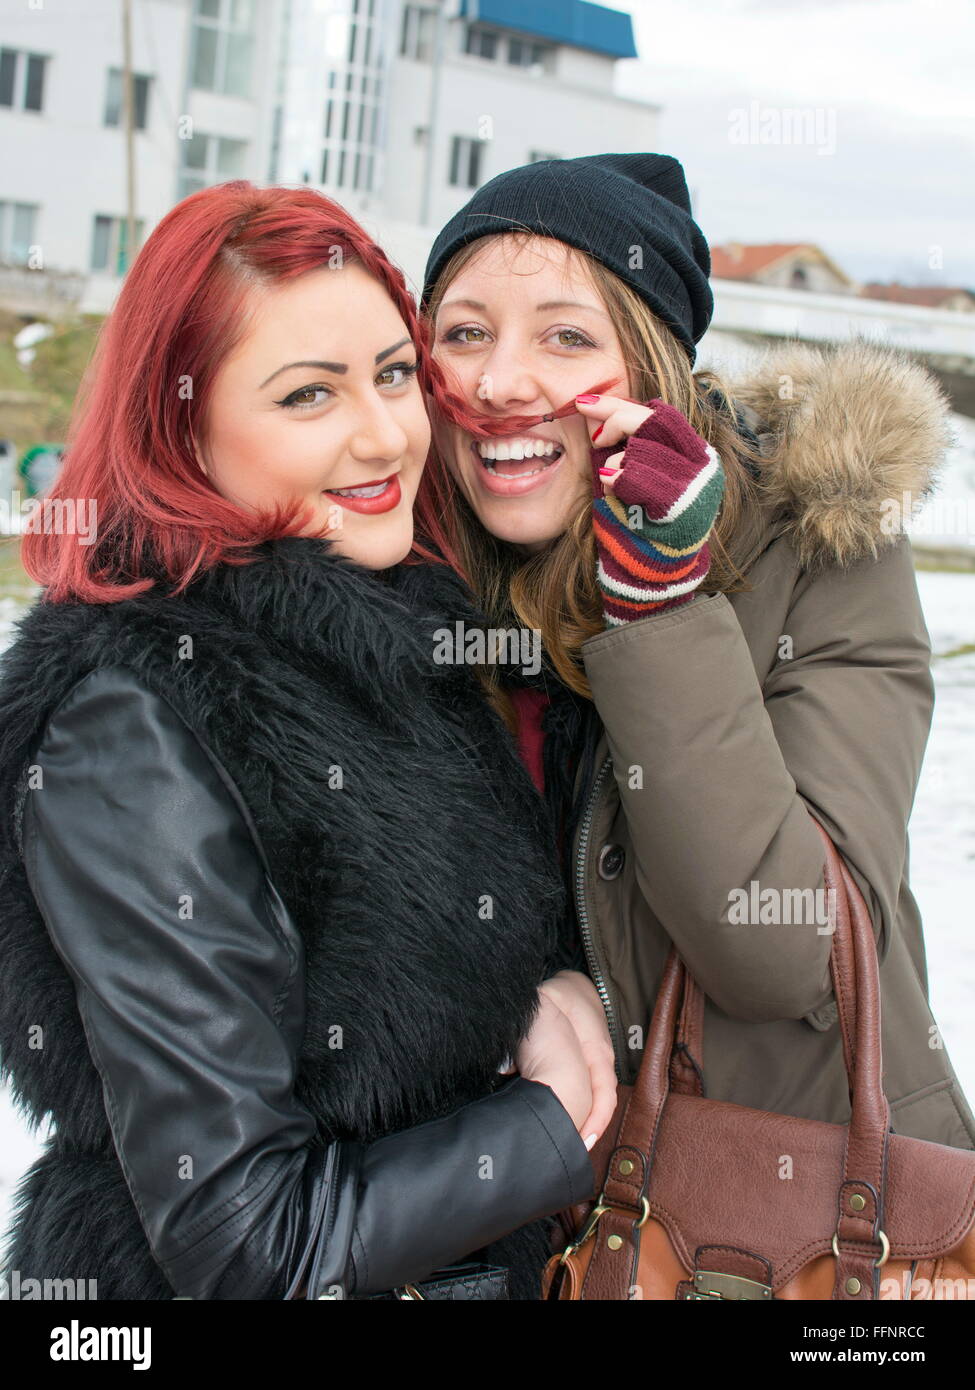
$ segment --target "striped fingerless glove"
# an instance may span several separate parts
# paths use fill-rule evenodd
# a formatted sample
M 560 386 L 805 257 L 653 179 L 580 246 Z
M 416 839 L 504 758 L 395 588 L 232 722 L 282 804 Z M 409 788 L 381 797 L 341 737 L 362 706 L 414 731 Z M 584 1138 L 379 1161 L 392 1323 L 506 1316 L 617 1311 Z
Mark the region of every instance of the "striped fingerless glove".
M 593 524 L 598 553 L 598 576 L 606 627 L 615 627 L 690 602 L 711 566 L 707 540 L 716 519 L 724 490 L 724 474 L 719 455 L 694 430 L 678 410 L 658 399 L 648 402 L 654 412 L 626 442 L 623 458 L 610 494 L 593 500 Z M 619 452 L 620 445 L 593 450 L 594 475 L 607 457 Z

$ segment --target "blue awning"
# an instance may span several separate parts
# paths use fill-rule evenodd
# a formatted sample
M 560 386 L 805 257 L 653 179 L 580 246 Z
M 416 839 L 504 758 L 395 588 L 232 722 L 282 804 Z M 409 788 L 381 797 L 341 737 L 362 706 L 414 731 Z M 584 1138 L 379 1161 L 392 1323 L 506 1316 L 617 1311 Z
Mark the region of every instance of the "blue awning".
M 618 58 L 637 57 L 631 15 L 583 0 L 461 0 L 460 14 L 470 19 L 558 43 L 565 44 Z

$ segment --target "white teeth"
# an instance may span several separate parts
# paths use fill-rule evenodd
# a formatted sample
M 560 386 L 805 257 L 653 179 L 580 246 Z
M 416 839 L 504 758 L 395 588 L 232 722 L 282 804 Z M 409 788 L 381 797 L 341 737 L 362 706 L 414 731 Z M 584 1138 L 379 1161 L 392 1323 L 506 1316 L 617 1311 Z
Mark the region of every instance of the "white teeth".
M 515 474 L 498 472 L 488 461 L 485 465 L 485 470 L 497 477 L 512 479 L 530 477 L 544 471 L 544 467 L 521 472 Z
M 360 498 L 370 498 L 378 496 L 385 491 L 388 485 L 388 480 L 376 485 L 356 488 L 338 489 L 331 489 L 336 495 Z
M 477 441 L 478 452 L 482 458 L 501 461 L 508 460 L 520 460 L 536 457 L 544 457 L 551 458 L 557 452 L 561 454 L 561 446 L 549 441 L 538 439 L 521 439 L 506 441 L 492 440 Z

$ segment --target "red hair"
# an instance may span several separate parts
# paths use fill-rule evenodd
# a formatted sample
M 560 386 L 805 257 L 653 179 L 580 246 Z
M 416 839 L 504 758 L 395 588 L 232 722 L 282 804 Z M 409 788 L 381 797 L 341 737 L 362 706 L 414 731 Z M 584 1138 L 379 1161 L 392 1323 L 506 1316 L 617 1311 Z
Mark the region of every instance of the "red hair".
M 262 541 L 298 534 L 307 516 L 305 504 L 280 505 L 271 512 L 251 513 L 220 495 L 198 466 L 193 443 L 205 424 L 207 404 L 216 373 L 245 330 L 243 307 L 249 284 L 283 282 L 329 262 L 338 247 L 342 264 L 357 261 L 385 287 L 407 325 L 419 357 L 418 380 L 443 417 L 478 436 L 521 428 L 529 417 L 488 421 L 451 392 L 429 349 L 430 326 L 419 318 L 402 273 L 343 207 L 310 188 L 258 187 L 242 179 L 201 190 L 176 205 L 155 228 L 128 273 L 114 307 L 103 326 L 75 403 L 63 464 L 47 498 L 95 505 L 96 541 L 84 546 L 77 537 L 28 527 L 22 541 L 23 565 L 51 601 L 111 602 L 146 591 L 163 575 L 180 592 L 198 572 L 222 562 L 242 564 L 256 558 L 251 549 Z M 461 573 L 454 536 L 454 484 L 431 450 L 414 505 L 416 539 L 407 561 L 446 561 Z

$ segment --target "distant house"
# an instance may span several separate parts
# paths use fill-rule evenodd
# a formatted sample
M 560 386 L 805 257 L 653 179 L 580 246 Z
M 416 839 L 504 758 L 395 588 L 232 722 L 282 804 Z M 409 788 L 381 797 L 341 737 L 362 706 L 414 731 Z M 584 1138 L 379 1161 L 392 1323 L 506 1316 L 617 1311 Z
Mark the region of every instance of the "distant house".
M 918 287 L 904 286 L 897 283 L 885 284 L 871 282 L 864 285 L 861 290 L 862 296 L 895 303 L 915 305 L 934 309 L 964 312 L 975 312 L 975 294 L 965 288 L 941 287 Z
M 763 285 L 837 294 L 856 294 L 858 286 L 818 247 L 811 244 L 783 244 L 749 245 L 732 242 L 725 245 L 711 247 L 712 277 L 716 279 L 747 281 Z

